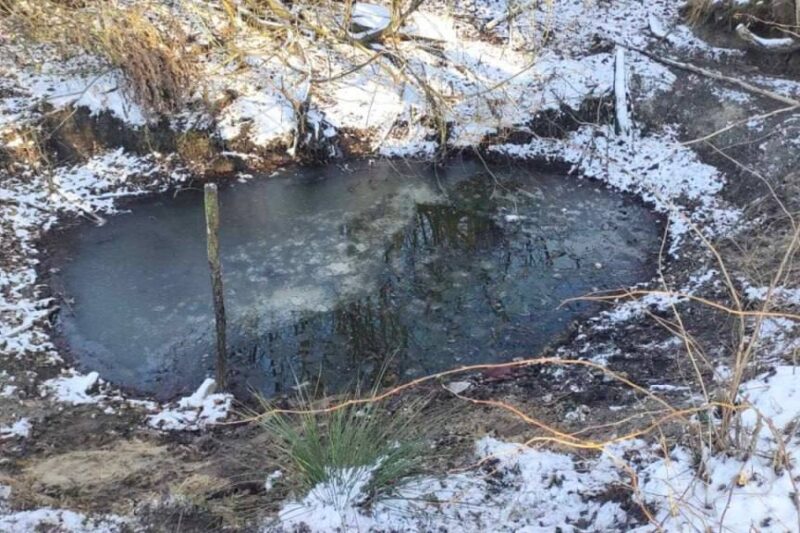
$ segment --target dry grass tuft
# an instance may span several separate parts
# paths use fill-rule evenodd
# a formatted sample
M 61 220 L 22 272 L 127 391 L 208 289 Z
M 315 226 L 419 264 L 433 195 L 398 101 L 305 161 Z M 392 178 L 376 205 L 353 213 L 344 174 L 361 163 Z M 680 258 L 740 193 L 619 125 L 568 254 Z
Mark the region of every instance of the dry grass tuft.
M 754 22 L 764 26 L 771 26 L 777 29 L 790 29 L 800 27 L 800 3 L 795 0 L 776 0 L 741 2 L 734 0 L 689 0 L 686 7 L 686 17 L 693 23 L 706 23 L 735 24 L 741 22 Z
M 76 1 L 39 0 L 35 2 L 23 2 L 16 0 L 0 0 L 0 16 L 14 28 L 16 34 L 35 42 L 54 46 L 65 56 L 89 53 L 104 60 L 111 69 L 119 69 L 125 81 L 124 90 L 148 112 L 157 115 L 177 110 L 186 99 L 197 81 L 196 54 L 187 35 L 175 21 L 144 5 L 122 7 L 115 4 L 88 0 Z
M 90 39 L 89 46 L 94 48 L 96 52 L 122 71 L 132 96 L 147 109 L 159 113 L 174 111 L 184 102 L 194 80 L 194 69 L 190 56 L 188 37 L 176 23 L 165 22 L 163 27 L 150 22 L 140 10 L 111 11 L 101 10 L 96 29 Z

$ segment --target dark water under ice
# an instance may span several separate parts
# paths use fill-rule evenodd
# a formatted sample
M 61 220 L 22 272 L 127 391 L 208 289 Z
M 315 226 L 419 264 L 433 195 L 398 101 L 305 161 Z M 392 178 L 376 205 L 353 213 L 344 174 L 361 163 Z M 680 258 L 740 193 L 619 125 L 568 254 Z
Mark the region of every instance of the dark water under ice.
M 565 329 L 569 321 L 591 309 L 586 304 L 558 307 L 562 300 L 592 291 L 630 285 L 651 278 L 660 241 L 659 219 L 634 200 L 584 180 L 539 172 L 526 166 L 495 166 L 489 172 L 477 162 L 456 162 L 435 171 L 426 165 L 392 162 L 354 163 L 303 169 L 221 188 L 221 242 L 233 386 L 239 394 L 253 389 L 269 396 L 289 391 L 299 383 L 337 391 L 358 381 L 366 385 L 379 374 L 392 383 L 456 366 L 534 356 Z M 99 371 L 104 378 L 125 388 L 162 398 L 192 391 L 206 375 L 213 375 L 213 325 L 201 192 L 198 188 L 142 202 L 100 227 L 82 224 L 64 232 L 58 246 L 66 257 L 52 281 L 64 298 L 58 326 L 80 368 Z

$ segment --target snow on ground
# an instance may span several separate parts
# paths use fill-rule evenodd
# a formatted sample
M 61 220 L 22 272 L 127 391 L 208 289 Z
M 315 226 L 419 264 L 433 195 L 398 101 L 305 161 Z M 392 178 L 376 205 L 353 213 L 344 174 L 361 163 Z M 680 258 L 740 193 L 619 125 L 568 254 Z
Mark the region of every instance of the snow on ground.
M 32 426 L 29 419 L 25 418 L 21 418 L 10 425 L 0 426 L 0 439 L 16 437 L 24 438 L 29 436 Z
M 250 52 L 243 60 L 248 67 L 243 70 L 232 64 L 221 67 L 209 64 L 209 69 L 215 73 L 206 78 L 207 89 L 217 103 L 232 93 L 238 95 L 230 104 L 225 106 L 216 118 L 217 132 L 222 140 L 229 141 L 244 138 L 259 147 L 267 147 L 273 144 L 289 145 L 297 125 L 297 118 L 292 101 L 303 101 L 309 89 L 308 84 L 302 81 L 299 75 L 287 72 L 286 67 L 274 56 L 264 56 L 260 47 L 244 48 Z
M 331 138 L 345 129 L 371 133 L 376 152 L 400 156 L 435 153 L 438 137 L 428 118 L 439 113 L 451 125 L 451 145 L 468 148 L 505 128 L 525 129 L 539 112 L 578 108 L 586 99 L 610 94 L 614 79 L 613 44 L 642 47 L 659 38 L 677 49 L 713 58 L 740 53 L 709 47 L 678 22 L 678 1 L 588 2 L 581 0 L 542 2 L 509 21 L 503 21 L 513 4 L 502 0 L 462 0 L 447 3 L 428 2 L 409 19 L 405 32 L 420 39 L 395 44 L 406 61 L 402 72 L 384 56 L 348 73 L 368 57 L 345 50 L 332 54 L 310 51 L 304 61 L 283 56 L 245 31 L 237 40 L 238 56 L 234 64 L 225 53 L 210 52 L 203 68 L 204 96 L 220 108 L 211 122 L 221 140 L 245 139 L 257 147 L 292 146 L 300 110 L 307 104 L 307 118 L 317 133 Z M 742 418 L 754 444 L 750 456 L 729 456 L 677 447 L 666 456 L 641 440 L 610 446 L 599 456 L 586 459 L 484 438 L 476 444 L 476 459 L 496 458 L 484 468 L 438 478 L 420 477 L 365 510 L 360 492 L 372 469 L 349 472 L 356 488 L 349 499 L 330 498 L 330 487 L 321 486 L 284 506 L 278 521 L 287 528 L 305 521 L 318 531 L 337 527 L 419 529 L 549 530 L 591 523 L 596 529 L 623 529 L 639 520 L 606 494 L 630 481 L 621 457 L 637 457 L 630 465 L 641 480 L 638 498 L 651 506 L 657 522 L 670 531 L 713 529 L 779 531 L 798 530 L 798 515 L 793 473 L 775 468 L 776 434 L 760 425 L 753 409 Z M 187 178 L 160 157 L 135 157 L 120 150 L 101 154 L 77 166 L 25 173 L 0 180 L 0 240 L 5 248 L 0 268 L 0 353 L 13 359 L 40 353 L 59 360 L 42 322 L 56 309 L 37 289 L 37 239 L 63 216 L 82 216 L 101 224 L 119 198 L 164 189 Z M 519 157 L 551 159 L 571 163 L 576 174 L 597 178 L 618 189 L 638 195 L 670 218 L 671 255 L 678 255 L 697 225 L 713 237 L 729 230 L 740 214 L 718 197 L 726 181 L 717 170 L 700 162 L 691 150 L 678 144 L 670 128 L 621 141 L 609 127 L 584 126 L 560 139 L 534 139 L 524 145 L 497 145 L 493 151 Z M 38 104 L 44 102 L 58 109 L 83 104 L 94 114 L 108 112 L 132 126 L 143 126 L 148 119 L 120 88 L 119 72 L 98 67 L 97 59 L 83 56 L 64 61 L 42 47 L 40 60 L 19 66 L 17 52 L 0 56 L 0 139 L 10 148 L 24 141 L 15 133 L 41 116 Z M 742 397 L 777 425 L 787 455 L 797 460 L 800 447 L 793 425 L 800 414 L 795 368 L 779 365 L 774 374 L 761 376 L 742 387 Z M 226 416 L 231 400 L 206 382 L 196 393 L 169 406 L 148 405 L 150 426 L 162 429 L 199 429 Z M 115 517 L 92 520 L 73 511 L 46 509 L 0 514 L 0 529 L 25 531 L 40 527 L 71 531 L 114 531 L 121 523 Z M 96 390 L 102 376 L 66 371 L 41 385 L 41 392 L 54 401 L 76 404 L 117 400 L 121 397 L 105 388 Z M 634 52 L 626 55 L 635 104 L 670 88 L 676 77 L 670 70 Z M 761 332 L 776 354 L 785 352 L 796 337 L 785 333 L 791 325 L 769 318 Z M 606 320 L 627 321 L 649 306 L 666 309 L 677 297 L 655 297 L 613 310 Z M 358 2 L 353 19 L 366 29 L 385 26 L 386 8 Z M 0 439 L 26 437 L 32 428 L 29 419 L 21 417 L 0 428 Z M 776 89 L 797 92 L 796 82 L 766 79 L 755 80 Z M 796 304 L 796 294 L 782 287 L 778 297 Z M 493 39 L 482 38 L 475 29 L 489 24 Z M 209 118 L 187 110 L 183 123 Z M 754 287 L 747 296 L 758 300 L 766 292 Z M 329 79 L 308 82 L 323 71 Z M 691 283 L 680 292 L 695 290 Z
M 800 336 L 798 336 L 798 322 L 776 316 L 762 319 L 758 333 L 758 343 L 761 354 L 760 363 L 765 364 L 789 361 L 797 362 L 800 355 Z
M 362 2 L 355 2 L 352 8 L 352 23 L 364 27 L 366 31 L 362 33 L 368 33 L 387 28 L 391 21 L 391 12 L 388 7 L 380 5 Z
M 687 301 L 706 285 L 710 284 L 714 287 L 719 287 L 720 281 L 718 271 L 712 268 L 703 267 L 701 270 L 690 276 L 685 284 L 681 287 L 663 287 L 638 298 L 618 303 L 610 310 L 602 312 L 591 320 L 595 323 L 595 327 L 601 330 L 614 328 L 625 322 L 643 317 L 647 312 L 662 312 L 670 310 L 674 306 Z M 646 286 L 640 288 L 646 291 Z
M 463 0 L 453 3 L 430 0 L 408 18 L 403 33 L 420 39 L 401 40 L 392 51 L 375 44 L 376 56 L 339 45 L 326 49 L 298 34 L 302 55 L 280 50 L 242 24 L 232 44 L 238 59 L 231 62 L 230 53 L 212 46 L 200 65 L 202 85 L 194 97 L 219 107 L 214 122 L 218 136 L 227 142 L 242 138 L 259 147 L 292 146 L 298 118 L 297 109 L 308 103 L 308 116 L 313 114 L 336 129 L 356 129 L 374 133 L 376 149 L 386 144 L 385 152 L 391 154 L 403 144 L 407 153 L 427 153 L 436 133 L 430 125 L 418 132 L 419 118 L 440 113 L 451 125 L 451 145 L 465 148 L 504 128 L 526 125 L 537 112 L 578 107 L 586 98 L 607 94 L 613 82 L 614 56 L 597 41 L 643 47 L 657 38 L 652 25 L 662 26 L 670 45 L 679 50 L 698 50 L 708 55 L 713 51 L 678 22 L 678 3 L 672 1 L 595 3 L 578 0 L 540 3 L 504 22 L 514 2 Z M 146 125 L 148 117 L 124 92 L 118 71 L 103 67 L 97 58 L 82 56 L 63 61 L 51 48 L 40 47 L 27 67 L 18 65 L 17 57 L 28 57 L 17 44 L 13 52 L 0 59 L 0 131 L 39 116 L 32 110 L 42 100 L 57 108 L 84 104 L 95 114 L 106 111 L 134 126 Z M 676 78 L 669 69 L 639 54 L 629 54 L 627 63 L 642 97 L 650 98 L 669 88 Z M 206 19 L 195 15 L 200 9 L 190 3 L 170 7 L 198 42 L 211 45 L 228 20 L 212 10 Z M 386 24 L 387 7 L 363 2 L 354 5 L 353 20 L 362 27 L 379 28 Z M 503 20 L 488 32 L 497 39 L 482 38 L 475 27 Z M 401 70 L 381 54 L 396 54 L 406 62 Z M 193 124 L 199 112 L 186 113 L 184 125 Z
M 148 424 L 155 428 L 163 430 L 198 430 L 219 422 L 227 416 L 233 400 L 232 395 L 224 393 L 215 393 L 216 385 L 215 380 L 209 378 L 202 383 L 196 392 L 189 396 L 182 398 L 173 405 L 166 406 L 159 412 L 148 417 Z
M 0 484 L 0 531 L 21 533 L 47 531 L 61 533 L 116 533 L 126 530 L 129 522 L 126 518 L 112 515 L 99 517 L 90 517 L 84 514 L 64 509 L 56 509 L 48 507 L 14 512 L 7 509 L 6 501 L 10 495 L 10 488 Z
M 587 98 L 607 93 L 613 82 L 613 58 L 611 52 L 590 50 L 595 35 L 639 45 L 647 43 L 641 29 L 653 9 L 674 16 L 676 10 L 663 0 L 654 8 L 626 2 L 624 7 L 590 7 L 582 0 L 568 0 L 554 10 L 542 6 L 513 19 L 512 38 L 503 38 L 508 34 L 507 23 L 494 29 L 501 40 L 496 43 L 481 39 L 473 26 L 459 21 L 457 14 L 476 10 L 469 1 L 455 3 L 453 15 L 443 2 L 428 1 L 408 19 L 404 33 L 423 40 L 403 40 L 391 52 L 405 59 L 405 67 L 399 70 L 389 58 L 377 58 L 342 47 L 321 48 L 312 41 L 303 42 L 304 55 L 277 54 L 273 44 L 245 31 L 235 40 L 238 61 L 230 61 L 230 53 L 212 49 L 201 65 L 203 87 L 195 97 L 208 100 L 220 109 L 215 121 L 218 136 L 227 142 L 242 138 L 259 147 L 290 146 L 297 127 L 297 107 L 307 101 L 309 110 L 337 129 L 349 128 L 375 132 L 376 143 L 405 144 L 407 151 L 414 142 L 420 152 L 428 151 L 415 127 L 402 128 L 398 124 L 418 124 L 421 117 L 440 113 L 452 126 L 452 146 L 473 146 L 485 135 L 504 128 L 526 124 L 537 112 L 568 107 L 575 109 Z M 147 117 L 122 89 L 119 72 L 102 66 L 97 58 L 81 56 L 65 62 L 45 46 L 36 51 L 36 61 L 22 68 L 14 62 L 17 56 L 26 57 L 18 46 L 17 53 L 0 58 L 0 72 L 5 73 L 0 101 L 0 127 L 19 127 L 22 117 L 34 118 L 33 107 L 42 100 L 58 109 L 77 104 L 87 106 L 94 114 L 106 111 L 132 125 L 146 125 Z M 631 73 L 648 96 L 669 88 L 675 77 L 668 69 L 639 55 L 629 58 Z M 211 42 L 209 25 L 218 32 L 224 24 L 218 16 L 202 22 L 175 7 L 187 24 L 187 30 L 201 42 Z M 353 20 L 365 26 L 379 27 L 387 15 L 385 7 L 368 3 L 356 3 Z M 503 1 L 478 10 L 477 16 L 501 16 L 508 8 Z M 593 24 L 585 24 L 587 10 L 600 10 L 589 19 Z M 609 24 L 611 20 L 634 20 L 634 24 Z M 436 137 L 430 125 L 425 130 L 427 137 Z M 541 41 L 544 36 L 552 39 L 545 47 Z M 375 53 L 390 53 L 378 46 Z
M 565 454 L 532 449 L 486 437 L 476 442 L 476 460 L 489 462 L 483 469 L 440 477 L 422 477 L 413 479 L 398 488 L 397 493 L 380 499 L 367 510 L 360 506 L 364 497 L 363 488 L 369 483 L 372 468 L 351 469 L 331 477 L 346 480 L 347 490 L 341 489 L 342 480 L 335 484 L 323 483 L 315 487 L 303 499 L 285 504 L 279 514 L 281 526 L 290 530 L 307 523 L 316 531 L 333 531 L 339 529 L 350 531 L 431 531 L 460 529 L 470 531 L 550 531 L 580 523 L 591 524 L 598 530 L 618 529 L 624 525 L 625 513 L 617 502 L 593 500 L 612 486 L 625 482 L 612 455 L 602 455 L 597 459 L 583 462 Z
M 135 126 L 146 124 L 145 116 L 139 106 L 135 104 L 120 90 L 121 80 L 118 74 L 95 59 L 87 56 L 76 57 L 65 61 L 57 55 L 56 51 L 44 46 L 37 49 L 37 61 L 22 68 L 17 62 L 18 58 L 26 56 L 24 44 L 3 42 L 4 53 L 0 58 L 0 109 L 0 133 L 9 128 L 17 128 L 23 123 L 38 116 L 37 104 L 45 103 L 57 109 L 78 106 L 87 107 L 94 116 L 105 111 Z
M 800 480 L 796 467 L 800 456 L 800 436 L 797 431 L 800 415 L 800 367 L 782 366 L 743 385 L 742 400 L 753 406 L 743 411 L 740 430 L 731 434 L 732 438 L 742 439 L 739 449 L 731 454 L 713 453 L 704 445 L 695 450 L 678 445 L 665 456 L 661 447 L 637 439 L 606 445 L 596 458 L 581 460 L 574 455 L 531 448 L 486 437 L 476 442 L 476 459 L 484 467 L 446 476 L 412 478 L 391 495 L 378 498 L 366 507 L 364 490 L 373 469 L 366 467 L 336 473 L 337 484 L 321 483 L 301 499 L 285 503 L 275 523 L 268 524 L 267 530 L 296 530 L 305 524 L 315 531 L 448 531 L 452 529 L 498 531 L 551 531 L 587 527 L 594 531 L 756 531 L 782 533 L 799 529 L 800 510 L 796 487 Z M 637 506 L 625 507 L 607 495 L 629 490 L 632 474 L 638 483 L 633 502 L 647 505 L 653 522 L 643 524 Z M 349 490 L 341 490 L 342 478 Z M 769 419 L 773 426 L 758 422 Z
M 36 266 L 38 262 L 35 242 L 44 232 L 53 227 L 61 216 L 83 216 L 102 224 L 102 215 L 113 213 L 115 198 L 163 189 L 164 182 L 156 179 L 156 174 L 166 171 L 168 166 L 154 157 L 137 157 L 124 153 L 121 149 L 96 156 L 82 165 L 40 172 L 22 173 L 4 178 L 0 183 L 0 203 L 4 204 L 0 219 L 0 240 L 3 244 L 4 254 L 0 276 L 0 353 L 16 357 L 33 352 L 50 352 L 53 359 L 58 359 L 47 334 L 40 326 L 42 320 L 54 312 L 53 299 L 38 297 Z M 170 172 L 167 182 L 182 181 L 187 177 L 182 171 Z
M 89 403 L 96 403 L 105 397 L 103 395 L 92 394 L 92 390 L 99 385 L 99 375 L 96 371 L 83 375 L 71 371 L 69 375 L 61 376 L 45 381 L 42 386 L 43 391 L 43 395 L 51 394 L 59 401 L 75 405 Z
M 10 206 L 0 214 L 0 236 L 6 251 L 0 272 L 0 354 L 13 358 L 43 354 L 55 363 L 61 360 L 41 322 L 54 311 L 53 299 L 39 297 L 36 269 L 38 252 L 35 241 L 63 216 L 83 216 L 95 223 L 102 224 L 105 216 L 116 213 L 116 199 L 162 190 L 184 182 L 188 175 L 179 168 L 174 168 L 169 158 L 132 156 L 119 149 L 101 154 L 79 165 L 59 168 L 49 171 L 24 173 L 0 181 L 0 201 Z M 74 405 L 115 403 L 126 399 L 102 382 L 97 371 L 83 374 L 65 368 L 60 375 L 40 383 L 41 396 L 50 400 Z M 230 407 L 229 395 L 212 394 L 202 398 L 201 405 L 194 405 L 194 398 L 187 399 L 174 410 L 149 403 L 142 406 L 155 413 L 153 417 L 163 421 L 157 427 L 175 430 L 196 429 L 225 418 Z M 0 427 L 0 433 L 21 433 L 26 427 L 19 422 L 10 429 Z
M 743 294 L 750 300 L 755 301 L 763 301 L 769 296 L 772 302 L 777 302 L 784 305 L 800 306 L 800 288 L 775 287 L 771 291 L 769 287 L 758 287 L 745 283 Z
M 800 527 L 800 505 L 797 488 L 800 478 L 797 467 L 800 456 L 800 436 L 796 430 L 800 421 L 800 367 L 778 366 L 773 373 L 760 376 L 742 386 L 742 399 L 753 407 L 744 411 L 741 418 L 741 453 L 733 455 L 711 453 L 703 449 L 700 467 L 695 451 L 680 447 L 671 451 L 669 457 L 655 461 L 641 470 L 641 492 L 646 501 L 657 504 L 657 522 L 668 531 L 708 530 L 780 532 L 797 531 Z
M 8 501 L 11 496 L 11 488 L 5 485 L 0 484 L 0 531 L 17 533 L 40 532 L 44 531 L 58 533 L 115 533 L 126 530 L 129 520 L 123 517 L 112 515 L 92 517 L 66 509 L 56 509 L 49 507 L 20 511 L 11 511 L 8 507 Z

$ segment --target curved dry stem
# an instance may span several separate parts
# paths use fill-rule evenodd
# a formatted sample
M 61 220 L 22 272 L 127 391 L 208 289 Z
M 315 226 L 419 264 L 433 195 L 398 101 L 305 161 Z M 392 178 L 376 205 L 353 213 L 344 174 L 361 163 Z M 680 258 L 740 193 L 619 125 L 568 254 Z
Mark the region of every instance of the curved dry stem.
M 561 305 L 565 305 L 569 303 L 581 301 L 608 302 L 615 303 L 619 300 L 627 298 L 635 299 L 639 299 L 646 296 L 653 295 L 694 301 L 721 311 L 734 316 L 741 317 L 781 318 L 796 321 L 800 321 L 800 315 L 792 313 L 765 310 L 757 311 L 753 311 L 739 310 L 705 298 L 678 291 L 649 290 L 641 289 L 630 289 L 607 294 L 603 294 L 593 293 L 588 295 L 571 298 L 564 300 Z

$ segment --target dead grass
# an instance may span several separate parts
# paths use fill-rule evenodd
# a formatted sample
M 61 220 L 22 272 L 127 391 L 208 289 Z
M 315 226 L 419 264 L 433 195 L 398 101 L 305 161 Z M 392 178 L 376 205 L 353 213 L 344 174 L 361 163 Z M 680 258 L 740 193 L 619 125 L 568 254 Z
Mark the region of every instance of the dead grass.
M 686 7 L 686 17 L 693 23 L 712 23 L 730 25 L 734 25 L 741 22 L 756 22 L 766 26 L 797 28 L 800 23 L 800 3 L 795 0 L 778 0 L 752 1 L 745 3 L 736 2 L 736 0 L 689 0 Z
M 37 128 L 23 126 L 16 129 L 6 130 L 0 137 L 0 169 L 5 169 L 12 172 L 16 169 L 23 167 L 40 168 L 48 164 L 48 157 L 42 143 L 40 132 Z
M 390 19 L 383 29 L 363 29 L 352 23 L 355 1 L 308 0 L 304 2 L 285 3 L 280 0 L 242 0 L 238 5 L 229 0 L 224 0 L 220 5 L 229 23 L 227 33 L 232 34 L 245 27 L 275 45 L 269 53 L 280 58 L 288 70 L 304 75 L 311 86 L 306 97 L 313 93 L 316 85 L 334 81 L 368 66 L 375 66 L 398 87 L 407 84 L 418 88 L 428 104 L 430 124 L 437 133 L 440 148 L 444 151 L 449 135 L 449 125 L 445 119 L 448 100 L 428 82 L 424 73 L 415 71 L 420 68 L 409 59 L 408 49 L 398 43 L 415 43 L 423 49 L 435 49 L 436 42 L 419 43 L 417 38 L 404 34 L 404 23 L 424 4 L 425 0 L 393 0 L 389 6 Z M 292 148 L 292 153 L 302 142 L 299 138 L 305 131 L 303 116 L 308 103 L 282 91 L 294 108 L 300 118 Z M 330 72 L 331 57 L 338 57 L 336 63 L 354 66 L 337 73 Z M 298 60 L 304 67 L 298 69 Z
M 736 241 L 727 244 L 728 252 L 732 262 L 737 270 L 743 272 L 755 284 L 761 286 L 767 286 L 774 271 L 775 262 L 789 246 L 794 236 L 793 218 L 797 218 L 794 211 L 792 218 L 769 211 L 769 205 L 759 202 L 749 207 L 748 219 L 761 221 L 758 225 L 745 229 Z M 789 288 L 795 288 L 800 286 L 800 263 L 793 259 L 783 275 L 779 285 Z M 786 205 L 791 211 L 793 206 Z M 796 190 L 795 194 L 800 194 L 800 190 Z
M 34 42 L 53 46 L 65 56 L 88 53 L 104 60 L 111 69 L 119 69 L 125 82 L 124 90 L 147 111 L 155 115 L 172 112 L 180 108 L 197 85 L 196 51 L 180 25 L 144 2 L 130 7 L 122 7 L 114 3 L 86 0 L 82 2 L 72 1 L 40 0 L 33 2 L 22 2 L 15 0 L 0 0 L 0 15 L 5 23 L 12 27 L 15 34 Z

